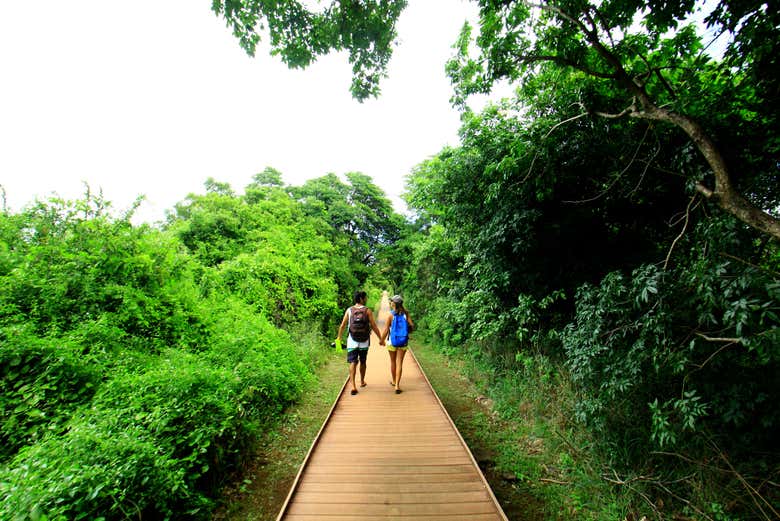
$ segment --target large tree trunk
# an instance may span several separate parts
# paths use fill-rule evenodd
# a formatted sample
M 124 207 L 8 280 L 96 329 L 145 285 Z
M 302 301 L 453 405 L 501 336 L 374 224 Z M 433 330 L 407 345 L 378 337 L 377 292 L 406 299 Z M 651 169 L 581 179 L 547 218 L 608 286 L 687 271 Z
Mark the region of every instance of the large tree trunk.
M 691 139 L 703 155 L 713 171 L 715 179 L 715 186 L 713 190 L 709 189 L 701 182 L 697 183 L 697 190 L 708 198 L 715 199 L 722 208 L 750 226 L 780 240 L 780 220 L 752 204 L 733 187 L 728 167 L 722 155 L 713 141 L 699 124 L 692 118 L 657 106 L 642 83 L 629 75 L 619 58 L 600 40 L 599 33 L 600 27 L 591 14 L 598 12 L 594 5 L 584 9 L 580 13 L 582 19 L 556 6 L 529 4 L 529 6 L 551 11 L 557 15 L 565 22 L 573 24 L 579 30 L 590 45 L 614 71 L 614 75 L 596 73 L 574 60 L 556 56 L 546 56 L 524 57 L 524 61 L 555 61 L 562 65 L 574 67 L 594 77 L 612 78 L 626 89 L 634 98 L 632 105 L 620 114 L 610 117 L 621 117 L 626 114 L 634 117 L 668 122 L 682 129 Z
M 752 227 L 770 235 L 776 239 L 780 239 L 780 220 L 758 208 L 745 198 L 733 187 L 728 167 L 722 155 L 715 144 L 700 125 L 693 118 L 667 110 L 655 107 L 648 99 L 643 99 L 643 110 L 634 112 L 630 115 L 636 117 L 664 121 L 675 125 L 683 130 L 696 145 L 713 171 L 715 182 L 714 190 L 709 189 L 701 182 L 697 183 L 696 187 L 698 191 L 708 198 L 714 199 L 720 207 Z

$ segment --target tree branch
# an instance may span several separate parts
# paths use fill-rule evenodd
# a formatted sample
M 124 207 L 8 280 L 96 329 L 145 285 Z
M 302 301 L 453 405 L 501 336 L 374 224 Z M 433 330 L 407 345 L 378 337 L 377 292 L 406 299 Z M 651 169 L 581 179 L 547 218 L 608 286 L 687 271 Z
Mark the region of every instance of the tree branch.
M 613 472 L 615 479 L 608 478 L 606 475 L 602 475 L 602 478 L 611 483 L 618 485 L 625 486 L 630 490 L 634 492 L 642 498 L 650 507 L 659 519 L 662 517 L 656 505 L 645 493 L 632 487 L 631 483 L 635 481 L 648 481 L 652 479 L 641 476 L 637 478 L 633 478 L 629 480 L 624 480 L 620 479 L 616 471 L 613 470 Z
M 714 195 L 714 192 L 700 182 L 697 182 L 695 186 L 697 192 L 701 193 L 704 197 L 709 199 L 710 198 Z
M 710 439 L 710 442 L 716 452 L 734 474 L 742 485 L 745 487 L 754 503 L 766 520 L 776 519 L 780 519 L 780 513 L 773 507 L 772 503 L 762 496 L 733 466 L 725 453 Z M 771 512 L 772 516 L 769 515 L 762 506 L 762 504 Z
M 768 272 L 777 277 L 780 277 L 780 273 L 776 271 L 757 265 L 746 260 L 728 253 L 724 252 L 720 252 L 719 254 L 724 257 L 732 259 L 752 267 L 759 270 Z
M 589 115 L 587 112 L 586 113 L 582 113 L 576 116 L 569 118 L 554 125 L 545 135 L 542 139 L 546 139 L 552 132 L 562 125 L 569 122 L 574 121 L 583 117 Z
M 634 163 L 641 148 L 645 141 L 650 128 L 649 125 L 644 134 L 631 159 L 621 172 L 615 176 L 611 183 L 601 192 L 595 196 L 588 199 L 576 201 L 562 201 L 562 203 L 569 204 L 581 204 L 594 201 L 604 196 L 622 177 Z M 614 116 L 619 118 L 619 114 Z
M 694 195 L 689 202 L 686 209 L 685 218 L 685 222 L 683 227 L 679 235 L 673 241 L 667 254 L 663 269 L 666 271 L 673 250 L 675 246 L 678 241 L 684 234 L 687 228 L 689 222 L 690 210 L 693 203 L 696 199 L 698 195 Z
M 697 332 L 696 335 L 704 338 L 711 341 L 724 341 L 728 342 L 718 349 L 708 357 L 705 361 L 698 365 L 696 365 L 696 370 L 691 372 L 691 374 L 702 369 L 714 358 L 723 351 L 728 348 L 739 343 L 742 343 L 741 339 L 729 339 L 723 338 L 715 339 L 711 339 L 705 335 L 701 334 Z
M 629 115 L 636 110 L 633 104 L 628 107 L 619 113 L 608 113 L 597 111 L 591 111 L 590 113 L 597 116 L 609 119 L 618 119 Z
M 696 335 L 708 341 L 713 342 L 726 342 L 731 344 L 736 343 L 743 343 L 742 338 L 736 337 L 737 338 L 725 337 L 711 337 L 699 332 L 695 332 Z
M 636 185 L 627 195 L 632 195 L 638 190 L 644 179 L 651 165 L 653 160 L 657 157 L 661 150 L 661 147 L 656 135 L 656 143 L 657 145 L 651 157 L 647 160 L 643 160 L 645 166 L 643 170 L 639 180 Z
M 523 55 L 517 58 L 517 63 L 522 64 L 531 64 L 535 62 L 546 61 L 554 62 L 561 65 L 571 67 L 585 73 L 590 76 L 606 79 L 617 79 L 617 76 L 613 73 L 602 72 L 590 69 L 574 61 L 561 56 L 549 55 Z
M 543 482 L 556 484 L 565 485 L 569 485 L 572 483 L 567 481 L 563 481 L 547 478 L 540 478 L 540 481 Z
M 673 100 L 677 100 L 677 96 L 673 89 L 661 72 L 661 68 L 654 68 L 653 71 L 661 83 L 667 91 Z
M 638 118 L 663 121 L 675 125 L 684 131 L 694 143 L 710 167 L 715 177 L 715 190 L 708 190 L 700 182 L 695 188 L 706 197 L 715 200 L 721 208 L 752 227 L 780 240 L 780 220 L 757 207 L 738 192 L 733 186 L 729 169 L 723 156 L 714 142 L 697 121 L 690 117 L 656 105 L 644 87 L 632 79 L 617 56 L 601 42 L 596 24 L 587 12 L 581 13 L 592 23 L 592 28 L 588 28 L 581 20 L 558 7 L 542 4 L 528 4 L 527 5 L 554 13 L 562 19 L 574 25 L 582 34 L 590 46 L 616 72 L 608 77 L 613 78 L 638 100 L 641 110 L 633 110 L 628 115 Z M 576 67 L 582 67 L 566 58 L 554 57 L 557 62 Z
M 643 110 L 629 114 L 633 117 L 663 121 L 674 125 L 682 129 L 691 139 L 702 154 L 712 170 L 715 178 L 715 190 L 710 190 L 699 181 L 695 188 L 707 198 L 716 200 L 720 207 L 747 224 L 780 240 L 780 220 L 756 207 L 735 190 L 732 184 L 729 169 L 722 154 L 711 138 L 706 133 L 699 123 L 687 116 L 662 108 L 653 106 L 643 106 Z

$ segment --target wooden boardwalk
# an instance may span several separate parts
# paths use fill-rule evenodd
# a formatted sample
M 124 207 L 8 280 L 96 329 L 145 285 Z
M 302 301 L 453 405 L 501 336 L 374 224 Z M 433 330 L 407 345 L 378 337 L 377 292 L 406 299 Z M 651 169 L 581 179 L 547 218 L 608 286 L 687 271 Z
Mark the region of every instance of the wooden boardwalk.
M 390 384 L 388 352 L 373 335 L 368 358 L 367 387 L 359 388 L 359 394 L 352 397 L 346 384 L 307 455 L 277 520 L 298 521 L 335 520 L 430 521 L 458 520 L 481 521 L 498 521 L 507 519 L 468 449 L 411 352 L 406 355 L 401 386 L 403 393 L 396 396 Z M 389 311 L 386 294 L 379 315 L 381 329 Z

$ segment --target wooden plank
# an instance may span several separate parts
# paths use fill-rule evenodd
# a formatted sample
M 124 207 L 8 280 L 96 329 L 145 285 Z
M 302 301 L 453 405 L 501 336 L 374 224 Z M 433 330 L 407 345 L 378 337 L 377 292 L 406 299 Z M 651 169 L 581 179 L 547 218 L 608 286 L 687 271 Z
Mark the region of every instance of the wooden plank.
M 381 474 L 393 476 L 411 474 L 419 475 L 426 474 L 453 474 L 473 472 L 471 465 L 467 464 L 439 465 L 415 465 L 403 466 L 378 464 L 366 465 L 355 463 L 356 464 L 330 465 L 317 465 L 307 469 L 307 474 L 324 474 L 328 475 L 357 474 Z
M 394 427 L 398 428 L 409 427 L 438 426 L 436 427 L 450 428 L 450 425 L 443 418 L 434 420 L 428 418 L 424 419 L 417 419 L 404 416 L 396 418 L 389 416 L 380 421 L 376 418 L 371 418 L 364 416 L 359 416 L 355 415 L 350 417 L 338 417 L 339 422 L 338 426 L 351 427 L 356 427 L 360 426 L 369 427 Z
M 289 506 L 289 514 L 314 514 L 323 516 L 346 515 L 381 516 L 387 515 L 406 516 L 414 516 L 460 514 L 482 514 L 497 513 L 492 501 L 484 501 L 467 503 L 419 504 L 380 505 L 370 504 L 325 504 L 292 502 Z
M 386 483 L 390 480 L 400 480 L 398 478 L 391 476 L 384 472 L 371 474 L 369 473 L 357 473 L 335 476 L 324 473 L 311 472 L 312 469 L 307 469 L 304 474 L 306 483 L 330 483 L 343 484 L 345 487 L 355 483 L 375 483 L 379 484 Z M 467 472 L 440 474 L 411 474 L 403 476 L 403 481 L 407 483 L 445 483 L 468 482 L 470 481 L 482 483 L 479 477 L 472 471 Z
M 403 482 L 385 481 L 381 483 L 372 483 L 360 481 L 358 476 L 355 482 L 332 482 L 318 483 L 307 480 L 298 484 L 298 493 L 309 492 L 318 492 L 335 493 L 347 491 L 357 494 L 364 493 L 388 493 L 393 494 L 414 493 L 423 490 L 434 493 L 443 492 L 465 492 L 484 491 L 486 487 L 479 481 L 474 481 L 435 483 L 427 483 L 423 485 L 405 480 Z
M 370 436 L 364 435 L 358 430 L 352 430 L 344 428 L 337 432 L 336 430 L 330 431 L 323 435 L 323 440 L 327 439 L 328 443 L 356 445 L 357 446 L 363 442 L 380 441 L 384 439 L 393 439 L 399 436 L 394 433 L 382 432 L 376 433 Z M 453 438 L 454 432 L 450 431 L 427 432 L 424 436 L 413 433 L 405 440 L 410 444 L 423 441 L 428 442 L 456 442 L 458 438 Z
M 409 446 L 404 443 L 397 444 L 387 443 L 388 444 L 365 445 L 361 445 L 358 451 L 356 447 L 341 446 L 339 447 L 329 446 L 323 446 L 318 449 L 317 454 L 338 455 L 343 457 L 347 457 L 351 455 L 370 454 L 374 453 L 406 455 L 406 456 L 423 455 L 433 453 L 440 455 L 453 456 L 463 454 L 462 446 L 454 445 L 442 446 L 431 444 L 427 446 Z
M 413 455 L 409 456 L 388 454 L 386 453 L 364 453 L 356 455 L 350 461 L 343 455 L 329 455 L 317 453 L 310 460 L 312 465 L 334 466 L 345 465 L 352 467 L 356 465 L 365 466 L 385 465 L 402 466 L 432 466 L 455 465 L 469 465 L 470 462 L 466 454 L 462 453 L 454 456 L 438 455 L 434 453 L 427 453 L 424 455 Z
M 325 435 L 322 439 L 328 441 L 323 444 L 323 448 L 331 448 L 346 451 L 351 449 L 378 448 L 387 449 L 387 444 L 392 443 L 400 448 L 412 450 L 433 449 L 441 448 L 445 450 L 455 448 L 462 450 L 462 447 L 452 433 L 445 434 L 432 434 L 422 437 L 408 436 L 404 439 L 400 439 L 394 435 L 380 435 L 364 438 L 360 438 L 356 439 L 352 437 Z
M 326 451 L 317 452 L 316 456 L 331 459 L 339 459 L 346 462 L 355 463 L 366 460 L 363 458 L 372 458 L 381 457 L 391 461 L 395 459 L 413 464 L 423 460 L 415 458 L 437 457 L 440 458 L 457 458 L 462 457 L 468 459 L 466 454 L 461 450 L 443 450 L 439 452 L 435 452 L 427 448 L 416 450 L 406 450 L 402 446 L 382 445 L 375 449 L 367 448 L 360 451 L 348 451 L 341 449 L 330 449 Z
M 383 521 L 499 521 L 500 517 L 496 514 L 465 514 L 461 515 L 453 514 L 448 515 L 430 515 L 422 517 L 414 516 L 397 516 L 393 515 L 383 516 L 376 516 L 376 519 L 380 519 Z M 308 515 L 294 514 L 284 517 L 288 521 L 320 521 L 324 519 L 332 519 L 340 521 L 366 521 L 366 516 L 361 514 L 355 515 L 340 515 L 336 518 L 325 518 L 319 515 Z
M 490 501 L 486 491 L 451 492 L 397 493 L 367 493 L 341 492 L 337 493 L 305 492 L 299 490 L 295 502 L 304 503 L 333 504 L 350 504 L 354 503 L 365 504 L 395 505 L 402 504 L 432 504 L 455 503 L 470 503 Z
M 397 410 L 389 410 L 383 411 L 382 418 L 393 419 L 393 418 L 413 420 L 441 420 L 436 405 L 429 404 L 422 407 L 412 407 L 405 405 Z M 333 418 L 347 418 L 364 417 L 365 413 L 359 412 L 357 408 L 352 411 L 348 411 L 343 408 L 334 412 Z
M 401 432 L 420 433 L 426 431 L 434 431 L 451 432 L 451 427 L 447 422 L 443 421 L 412 422 L 400 421 L 396 423 L 387 421 L 381 422 L 355 419 L 345 421 L 345 423 L 335 425 L 337 431 L 342 430 L 353 433 L 360 432 L 362 436 L 366 432 L 374 432 L 378 433 L 391 432 Z
M 370 439 L 374 436 L 378 437 L 396 435 L 396 432 L 392 432 L 388 429 L 377 429 L 369 435 L 360 428 L 346 425 L 339 425 L 338 428 L 328 431 L 326 436 L 330 438 L 336 438 L 334 441 L 342 440 L 348 442 L 353 442 L 366 441 Z M 449 437 L 452 441 L 452 429 L 439 427 L 439 429 L 424 433 L 415 429 L 408 429 L 409 441 L 426 438 L 430 436 Z
M 425 438 L 430 435 L 444 437 L 453 435 L 452 431 L 447 428 L 443 428 L 423 427 L 419 429 L 409 428 L 388 428 L 384 429 L 376 428 L 346 427 L 339 427 L 334 429 L 328 435 L 344 438 L 358 443 L 364 440 L 386 437 L 389 438 L 402 436 L 406 439 L 411 440 L 419 438 Z

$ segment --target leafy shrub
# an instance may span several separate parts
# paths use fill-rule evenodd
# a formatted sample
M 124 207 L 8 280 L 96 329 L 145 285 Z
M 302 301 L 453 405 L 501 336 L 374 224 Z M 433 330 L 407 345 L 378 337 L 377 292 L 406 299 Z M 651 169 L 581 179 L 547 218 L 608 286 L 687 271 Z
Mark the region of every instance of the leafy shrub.
M 251 418 L 259 414 L 272 416 L 296 398 L 311 375 L 310 368 L 305 362 L 309 357 L 306 346 L 293 341 L 289 333 L 274 326 L 265 318 L 257 314 L 236 298 L 228 298 L 219 303 L 204 302 L 204 307 L 209 309 L 209 316 L 205 319 L 208 327 L 214 333 L 210 349 L 203 354 L 203 359 L 231 371 L 234 376 L 243 382 L 248 401 L 244 406 L 253 408 L 242 413 Z
M 130 224 L 130 214 L 115 219 L 103 198 L 90 195 L 75 203 L 56 199 L 36 204 L 19 215 L 0 214 L 0 382 L 4 391 L 0 399 L 0 519 L 47 519 L 207 518 L 215 491 L 261 430 L 271 427 L 285 407 L 297 398 L 325 351 L 317 328 L 333 322 L 338 281 L 355 280 L 319 227 L 326 221 L 304 215 L 298 202 L 279 187 L 253 191 L 251 204 L 233 195 L 226 187 L 212 181 L 207 197 L 192 196 L 167 231 Z M 278 328 L 279 324 L 292 329 L 296 336 Z M 184 239 L 194 255 L 181 244 Z
M 147 227 L 133 228 L 127 220 L 114 218 L 106 214 L 105 202 L 98 199 L 74 203 L 55 200 L 37 205 L 23 214 L 29 226 L 20 230 L 10 241 L 15 252 L 13 269 L 0 277 L 0 311 L 7 321 L 23 320 L 34 325 L 39 333 L 63 332 L 79 326 L 82 322 L 96 320 L 104 316 L 128 334 L 148 338 L 158 348 L 178 342 L 189 334 L 190 318 L 187 307 L 192 302 L 182 298 L 182 288 L 193 287 L 192 261 L 182 253 L 180 245 L 169 236 Z M 74 210 L 74 206 L 86 208 L 83 215 Z
M 13 521 L 34 520 L 45 514 L 46 519 L 60 521 L 86 519 L 113 519 L 146 518 L 169 519 L 173 516 L 170 505 L 179 502 L 195 503 L 186 488 L 183 473 L 174 460 L 163 457 L 148 431 L 137 425 L 117 425 L 110 412 L 102 412 L 72 421 L 65 436 L 48 438 L 42 442 L 23 449 L 8 465 L 0 470 L 0 517 Z
M 611 433 L 623 433 L 656 447 L 672 447 L 681 442 L 688 446 L 705 429 L 740 440 L 738 445 L 770 443 L 772 433 L 780 423 L 780 414 L 772 404 L 780 393 L 780 327 L 780 284 L 770 271 L 736 261 L 731 251 L 743 244 L 736 230 L 714 225 L 706 231 L 710 240 L 692 244 L 694 262 L 683 262 L 667 272 L 655 265 L 643 265 L 628 276 L 615 272 L 606 276 L 599 287 L 586 285 L 578 291 L 576 318 L 563 335 L 571 376 L 584 392 L 578 414 L 609 439 Z
M 257 311 L 272 319 L 277 326 L 285 326 L 300 320 L 309 321 L 331 316 L 336 310 L 336 288 L 332 281 L 327 278 L 324 262 L 308 262 L 293 255 L 282 255 L 262 249 L 252 254 L 243 254 L 221 264 L 217 271 L 221 287 L 232 293 L 239 295 L 242 299 L 254 306 Z
M 297 396 L 309 373 L 297 357 L 289 337 L 266 323 L 264 330 L 240 341 L 224 342 L 206 357 L 171 349 L 150 360 L 146 370 L 119 374 L 103 385 L 89 408 L 73 418 L 64 434 L 47 438 L 42 442 L 21 451 L 0 474 L 1 517 L 25 519 L 38 511 L 52 517 L 63 516 L 67 519 L 123 518 L 137 512 L 147 517 L 175 517 L 184 514 L 201 518 L 208 514 L 211 503 L 208 499 L 260 429 L 268 425 L 289 401 Z
M 10 327 L 0 332 L 0 387 L 3 391 L 0 395 L 0 462 L 10 457 L 22 446 L 36 443 L 47 435 L 60 433 L 76 409 L 89 402 L 97 387 L 100 377 L 99 368 L 78 356 L 78 346 L 56 338 L 37 338 L 23 327 Z

